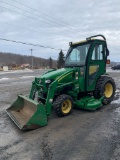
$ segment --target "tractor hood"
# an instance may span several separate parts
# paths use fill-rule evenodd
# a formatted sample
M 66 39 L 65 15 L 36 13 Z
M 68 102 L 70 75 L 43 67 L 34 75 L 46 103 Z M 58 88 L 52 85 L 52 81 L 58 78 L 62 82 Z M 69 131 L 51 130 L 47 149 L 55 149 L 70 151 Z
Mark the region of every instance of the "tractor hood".
M 49 80 L 53 81 L 57 78 L 61 76 L 63 74 L 69 71 L 73 71 L 73 68 L 62 68 L 60 69 L 52 70 L 46 73 L 41 76 L 41 80 L 43 78 L 45 78 L 45 80 Z M 70 76 L 69 74 L 70 77 L 66 77 L 67 79 L 71 77 L 71 74 Z

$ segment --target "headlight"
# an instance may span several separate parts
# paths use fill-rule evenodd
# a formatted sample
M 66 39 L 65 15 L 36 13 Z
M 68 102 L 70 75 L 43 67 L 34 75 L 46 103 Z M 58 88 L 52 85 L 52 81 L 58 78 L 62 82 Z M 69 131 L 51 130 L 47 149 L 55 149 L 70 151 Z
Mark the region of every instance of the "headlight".
M 49 83 L 47 84 L 51 83 L 51 80 L 45 80 L 45 83 Z

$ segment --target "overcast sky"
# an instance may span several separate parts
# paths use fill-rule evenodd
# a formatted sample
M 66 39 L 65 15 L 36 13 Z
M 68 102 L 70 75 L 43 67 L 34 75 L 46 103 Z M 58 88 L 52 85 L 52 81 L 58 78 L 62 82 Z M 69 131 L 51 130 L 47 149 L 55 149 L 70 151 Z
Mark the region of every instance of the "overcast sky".
M 100 0 L 102 1 L 94 0 L 49 0 L 0 0 L 0 38 L 4 38 L 9 39 L 42 45 L 56 48 L 60 49 L 67 50 L 69 46 L 69 42 L 76 42 L 84 39 L 89 36 L 97 34 L 103 34 L 107 39 L 108 45 L 110 52 L 110 56 L 109 56 L 112 61 L 120 61 L 120 0 Z M 33 48 L 33 55 L 35 56 L 47 58 L 51 57 L 57 60 L 59 50 L 54 50 L 37 47 L 23 45 L 10 42 L 0 41 L 0 51 L 16 53 L 21 54 L 30 55 L 30 49 Z M 63 52 L 66 53 L 66 51 Z

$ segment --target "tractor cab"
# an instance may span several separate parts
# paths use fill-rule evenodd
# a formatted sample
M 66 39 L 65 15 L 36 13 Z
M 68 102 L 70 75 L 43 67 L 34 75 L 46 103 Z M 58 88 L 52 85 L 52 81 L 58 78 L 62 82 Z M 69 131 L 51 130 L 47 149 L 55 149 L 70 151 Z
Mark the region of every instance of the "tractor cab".
M 104 36 L 102 35 L 97 35 L 88 38 L 87 37 L 85 41 L 83 41 L 75 43 L 70 42 L 70 47 L 67 54 L 65 62 L 65 67 L 74 67 L 78 68 L 79 75 L 82 77 L 83 75 L 84 77 L 85 82 L 84 85 L 83 90 L 91 91 L 92 90 L 95 88 L 96 82 L 100 76 L 106 72 L 106 65 L 107 57 L 109 54 L 109 49 L 108 51 L 106 40 Z M 99 36 L 100 36 L 104 39 L 92 39 L 94 38 Z

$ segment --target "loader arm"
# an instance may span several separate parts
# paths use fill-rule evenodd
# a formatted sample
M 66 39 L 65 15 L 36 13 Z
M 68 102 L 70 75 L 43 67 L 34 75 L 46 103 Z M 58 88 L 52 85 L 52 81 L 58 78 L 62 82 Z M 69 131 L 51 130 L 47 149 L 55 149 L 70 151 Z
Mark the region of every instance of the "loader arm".
M 38 102 L 34 100 L 35 96 L 35 93 L 40 90 L 41 84 L 39 84 L 40 78 L 35 78 L 35 81 L 33 81 L 30 94 L 29 97 L 24 97 L 26 96 L 19 95 L 17 100 L 6 110 L 8 114 L 11 118 L 21 130 L 35 129 L 41 127 L 39 126 L 43 126 L 47 125 L 48 121 L 48 118 L 51 112 L 52 105 L 55 92 L 57 88 L 57 86 L 61 79 L 62 79 L 68 75 L 69 74 L 74 73 L 71 71 L 69 71 L 63 74 L 50 84 L 49 89 L 48 87 L 47 97 L 45 103 L 46 104 L 38 103 Z M 42 87 L 46 87 L 44 83 Z M 69 85 L 69 83 L 66 83 L 66 85 Z M 45 81 L 45 79 L 42 80 Z M 62 84 L 61 86 L 63 86 Z
M 52 105 L 55 92 L 57 89 L 58 88 L 64 87 L 73 83 L 74 82 L 70 82 L 63 84 L 62 83 L 60 84 L 60 81 L 64 78 L 70 74 L 72 74 L 74 69 L 69 71 L 68 71 L 63 74 L 60 76 L 50 84 L 49 88 L 48 88 L 47 97 L 45 102 L 46 112 L 47 117 L 50 115 L 51 111 L 51 109 Z M 33 81 L 29 97 L 30 99 L 34 100 L 36 92 L 40 90 L 41 86 L 44 90 L 45 91 L 47 91 L 47 89 L 45 83 L 45 79 L 42 79 L 42 83 L 43 84 L 39 84 L 39 82 L 41 79 L 39 78 L 35 78 L 35 81 Z M 58 82 L 60 85 L 58 87 Z

